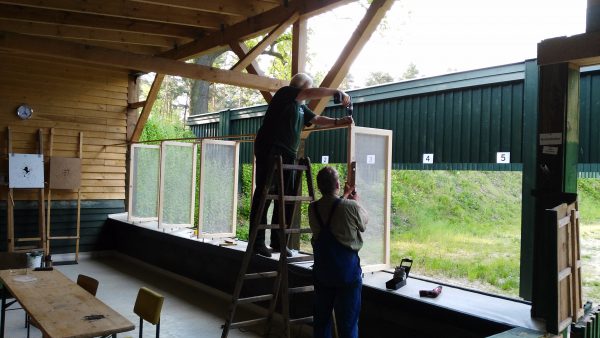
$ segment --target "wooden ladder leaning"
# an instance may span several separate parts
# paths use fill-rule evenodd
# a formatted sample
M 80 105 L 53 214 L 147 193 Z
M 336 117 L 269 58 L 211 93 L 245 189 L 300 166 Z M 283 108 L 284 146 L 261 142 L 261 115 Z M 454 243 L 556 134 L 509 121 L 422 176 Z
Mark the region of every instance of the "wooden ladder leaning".
M 37 191 L 38 199 L 38 233 L 36 237 L 17 237 L 15 230 L 15 216 L 14 207 L 15 203 L 14 194 L 14 190 L 19 188 L 12 188 L 9 183 L 7 194 L 7 252 L 20 252 L 45 251 L 46 238 L 45 237 L 45 196 L 44 187 L 38 188 L 31 188 Z M 12 131 L 9 126 L 7 129 L 7 156 L 13 156 L 13 146 Z M 43 157 L 44 149 L 42 129 L 38 129 L 38 152 L 39 156 Z M 29 243 L 29 245 L 18 245 L 21 243 Z M 29 188 L 22 188 L 25 189 L 31 189 Z
M 76 211 L 75 234 L 59 236 L 53 235 L 51 230 L 52 220 L 51 222 L 52 199 L 52 192 L 54 188 L 51 184 L 51 179 L 49 179 L 47 198 L 46 244 L 46 254 L 51 254 L 50 247 L 51 249 L 51 241 L 56 240 L 75 240 L 75 258 L 74 263 L 78 262 L 79 255 L 81 227 L 81 187 L 79 184 L 76 190 L 77 196 Z M 83 158 L 83 132 L 78 132 L 78 146 L 77 155 L 80 162 Z M 54 128 L 50 128 L 50 140 L 49 155 L 50 161 L 53 161 L 54 135 Z M 67 190 L 73 191 L 71 188 Z
M 247 248 L 243 258 L 241 266 L 234 290 L 228 316 L 223 327 L 222 338 L 226 338 L 231 329 L 261 324 L 265 324 L 267 337 L 270 330 L 278 299 L 281 303 L 283 326 L 283 337 L 290 337 L 290 325 L 297 324 L 312 323 L 313 316 L 290 319 L 289 312 L 289 294 L 311 292 L 315 289 L 313 285 L 289 288 L 288 281 L 288 264 L 307 260 L 312 260 L 312 256 L 287 257 L 284 249 L 279 256 L 277 271 L 271 271 L 252 273 L 247 273 L 253 254 L 253 249 L 259 229 L 280 229 L 279 247 L 286 248 L 291 234 L 311 233 L 310 228 L 293 228 L 285 222 L 285 202 L 290 202 L 293 206 L 292 218 L 289 224 L 295 224 L 295 219 L 299 213 L 298 209 L 301 203 L 314 201 L 315 199 L 310 159 L 306 158 L 299 159 L 298 164 L 283 164 L 281 156 L 276 156 L 274 164 L 268 175 L 256 215 L 256 226 L 250 234 Z M 269 301 L 267 316 L 244 321 L 234 322 L 235 315 L 238 305 L 260 302 Z M 273 292 L 269 294 L 240 298 L 244 281 L 255 279 L 271 279 L 275 278 L 273 285 Z M 278 224 L 259 224 L 260 218 L 264 211 L 267 199 L 278 201 L 279 215 Z M 294 195 L 284 195 L 284 171 L 296 171 Z M 305 173 L 308 192 L 308 196 L 302 196 L 302 173 Z M 276 194 L 268 194 L 275 177 Z

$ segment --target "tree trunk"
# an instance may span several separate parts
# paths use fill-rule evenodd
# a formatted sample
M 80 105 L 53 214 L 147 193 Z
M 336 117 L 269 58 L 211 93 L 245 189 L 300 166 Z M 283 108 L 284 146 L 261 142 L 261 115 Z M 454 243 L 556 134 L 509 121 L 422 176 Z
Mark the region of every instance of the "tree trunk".
M 209 88 L 212 83 L 200 80 L 193 81 L 190 96 L 190 116 L 199 115 L 208 113 Z M 199 65 L 212 66 L 215 59 L 224 51 L 219 51 L 214 53 L 200 56 L 194 60 L 194 63 Z

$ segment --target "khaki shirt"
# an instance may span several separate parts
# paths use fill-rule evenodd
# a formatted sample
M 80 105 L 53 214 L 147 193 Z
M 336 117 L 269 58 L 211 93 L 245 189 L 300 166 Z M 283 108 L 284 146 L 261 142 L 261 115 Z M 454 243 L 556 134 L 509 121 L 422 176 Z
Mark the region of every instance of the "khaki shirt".
M 368 220 L 366 211 L 356 201 L 348 199 L 342 199 L 335 211 L 330 223 L 331 232 L 338 241 L 345 246 L 357 251 L 361 249 L 363 245 L 363 241 L 361 233 L 365 231 Z M 309 224 L 313 233 L 313 240 L 317 240 L 320 230 L 320 226 L 317 217 L 314 212 L 314 208 L 316 207 L 321 217 L 323 222 L 327 222 L 334 202 L 337 197 L 329 196 L 324 196 L 320 199 L 312 203 L 309 208 Z

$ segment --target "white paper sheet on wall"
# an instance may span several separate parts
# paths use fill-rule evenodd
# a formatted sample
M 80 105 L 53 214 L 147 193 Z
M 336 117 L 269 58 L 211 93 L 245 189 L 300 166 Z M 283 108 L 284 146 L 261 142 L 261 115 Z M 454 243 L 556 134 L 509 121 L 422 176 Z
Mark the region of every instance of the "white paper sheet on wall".
M 9 188 L 44 188 L 44 166 L 43 155 L 35 154 L 20 154 L 14 153 L 9 155 Z

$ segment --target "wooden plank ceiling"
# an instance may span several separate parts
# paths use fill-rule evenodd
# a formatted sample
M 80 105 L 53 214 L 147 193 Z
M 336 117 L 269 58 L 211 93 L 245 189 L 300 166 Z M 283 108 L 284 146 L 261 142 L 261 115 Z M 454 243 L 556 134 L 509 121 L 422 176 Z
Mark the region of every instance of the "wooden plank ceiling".
M 155 56 L 177 60 L 186 60 L 214 49 L 224 47 L 268 32 L 293 16 L 310 17 L 348 2 L 341 0 L 233 0 L 208 1 L 186 0 L 0 0 L 0 49 L 26 53 L 38 53 L 3 44 L 4 38 L 8 33 L 13 39 L 15 34 L 24 35 L 18 38 L 23 42 L 31 37 L 32 44 L 37 44 L 42 39 L 72 43 L 150 56 Z M 67 52 L 63 48 L 47 56 L 60 57 Z M 117 63 L 116 67 L 128 68 L 129 65 Z

